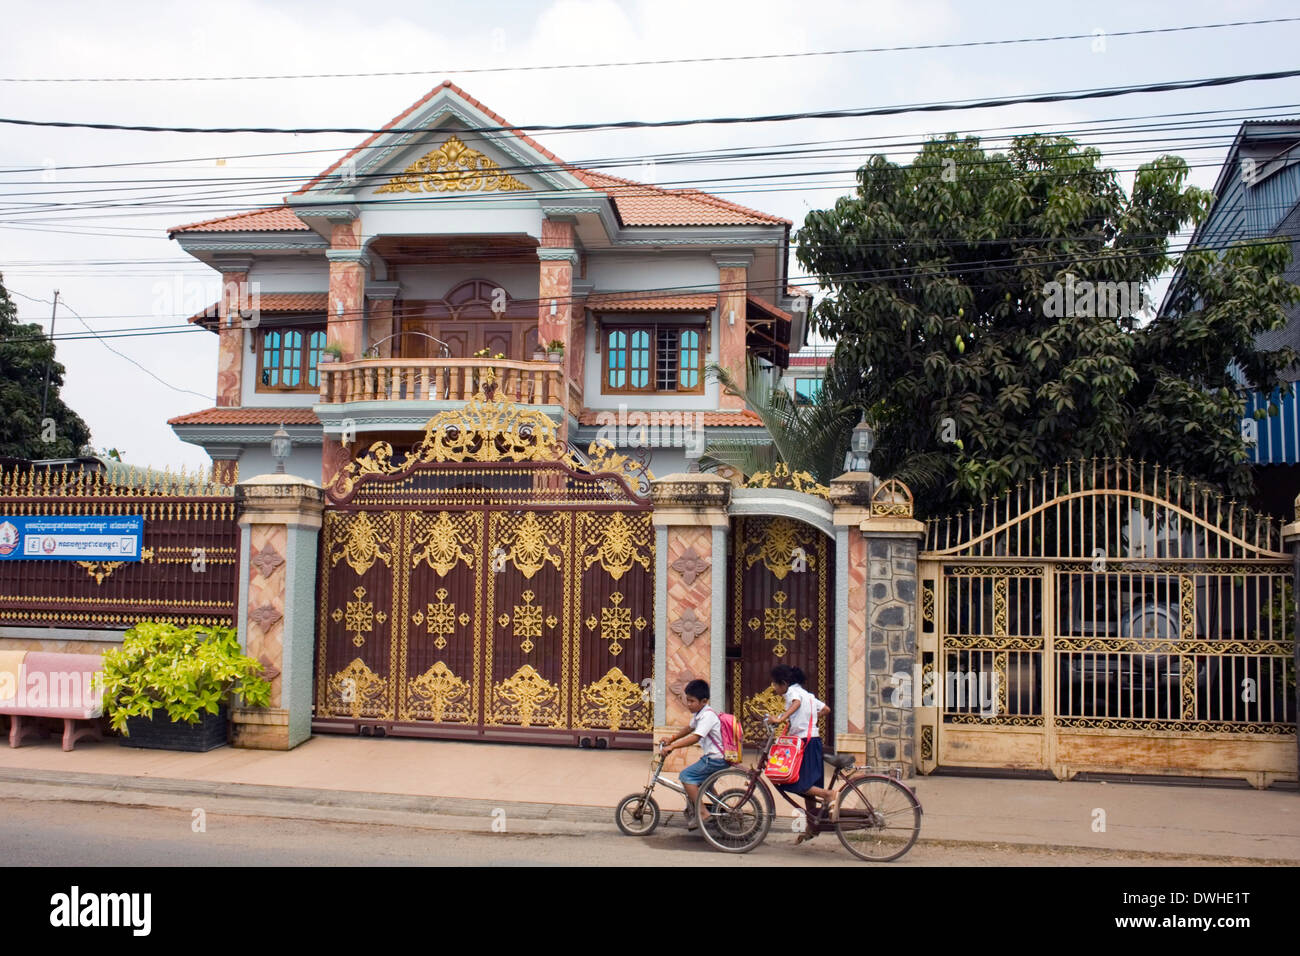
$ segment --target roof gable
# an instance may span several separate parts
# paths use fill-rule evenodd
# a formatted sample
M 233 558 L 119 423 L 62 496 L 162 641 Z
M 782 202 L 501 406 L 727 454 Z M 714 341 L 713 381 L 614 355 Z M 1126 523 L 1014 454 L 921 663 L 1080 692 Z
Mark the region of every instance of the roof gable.
M 500 157 L 489 157 L 517 181 L 536 178 L 543 189 L 570 193 L 590 191 L 608 197 L 621 224 L 634 227 L 792 225 L 790 220 L 767 214 L 695 189 L 668 189 L 571 165 L 450 81 L 444 81 L 289 196 L 283 206 L 260 209 L 176 227 L 168 233 L 311 230 L 294 212 L 290 205 L 306 209 L 314 198 L 331 201 L 352 190 L 359 179 L 377 192 L 455 137 L 469 149 L 482 153 L 485 146 Z M 468 134 L 463 130 L 500 126 L 500 131 Z

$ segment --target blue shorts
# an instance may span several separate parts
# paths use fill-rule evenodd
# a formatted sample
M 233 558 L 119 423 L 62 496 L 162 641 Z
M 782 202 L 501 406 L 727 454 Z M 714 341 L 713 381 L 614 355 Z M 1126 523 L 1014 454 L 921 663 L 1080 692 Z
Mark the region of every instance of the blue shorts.
M 719 757 L 710 756 L 699 760 L 682 770 L 679 776 L 680 782 L 684 784 L 700 785 L 712 774 L 728 766 L 727 762 Z

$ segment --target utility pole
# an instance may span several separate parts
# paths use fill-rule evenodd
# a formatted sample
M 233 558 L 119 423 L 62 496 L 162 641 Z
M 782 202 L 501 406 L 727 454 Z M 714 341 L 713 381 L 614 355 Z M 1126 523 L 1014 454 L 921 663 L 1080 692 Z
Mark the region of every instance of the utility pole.
M 54 353 L 54 332 L 59 294 L 59 290 L 55 289 L 52 306 L 50 337 L 51 351 L 47 362 L 42 400 L 41 417 L 45 419 L 51 369 Z

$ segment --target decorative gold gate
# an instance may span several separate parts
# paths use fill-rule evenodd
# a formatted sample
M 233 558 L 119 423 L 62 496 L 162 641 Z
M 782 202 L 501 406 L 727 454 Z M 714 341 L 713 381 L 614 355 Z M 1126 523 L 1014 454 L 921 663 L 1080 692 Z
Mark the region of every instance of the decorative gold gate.
M 731 586 L 727 650 L 728 708 L 742 720 L 747 740 L 761 742 L 766 735 L 761 720 L 768 714 L 778 715 L 785 710 L 784 700 L 771 689 L 770 670 L 778 664 L 798 666 L 806 674 L 805 688 L 834 708 L 832 642 L 833 623 L 834 551 L 827 535 L 802 521 L 778 517 L 739 517 L 732 519 Z M 833 721 L 822 719 L 818 725 L 828 750 L 832 745 Z
M 321 546 L 315 730 L 425 736 L 532 740 L 582 740 L 617 746 L 645 746 L 651 729 L 649 684 L 653 673 L 653 545 L 646 477 L 635 464 L 596 445 L 587 461 L 565 448 L 546 414 L 491 399 L 481 392 L 463 408 L 431 419 L 422 441 L 397 463 L 389 444 L 381 441 L 343 470 L 329 492 Z
M 921 688 L 918 752 L 923 772 L 940 767 L 1047 769 L 1063 780 L 1083 771 L 1245 777 L 1258 786 L 1296 776 L 1293 566 L 1275 521 L 1210 493 L 1209 489 L 1144 463 L 1094 460 L 1068 463 L 986 505 L 983 510 L 930 521 L 919 570 Z

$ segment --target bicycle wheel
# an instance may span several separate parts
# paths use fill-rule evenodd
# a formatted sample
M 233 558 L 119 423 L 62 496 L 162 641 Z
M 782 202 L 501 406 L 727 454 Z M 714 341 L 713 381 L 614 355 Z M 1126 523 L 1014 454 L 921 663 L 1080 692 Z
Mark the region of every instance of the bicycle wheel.
M 711 787 L 713 777 L 702 786 L 696 810 L 698 816 L 702 807 L 709 815 L 708 820 L 701 820 L 700 828 L 707 841 L 714 847 L 725 852 L 742 853 L 750 851 L 761 843 L 769 830 L 772 820 L 764 801 L 758 794 L 757 786 L 751 790 L 748 785 L 721 790 Z
M 627 836 L 647 836 L 654 831 L 660 821 L 660 808 L 652 796 L 643 796 L 640 792 L 626 796 L 620 802 L 616 810 L 616 822 L 620 830 Z
M 847 782 L 837 795 L 838 819 L 834 825 L 844 847 L 863 861 L 888 862 L 900 858 L 913 846 L 919 835 L 921 816 L 920 804 L 910 790 L 891 777 L 882 775 L 866 775 Z
M 720 793 L 725 790 L 748 788 L 752 773 L 741 766 L 730 766 L 717 771 L 707 779 L 701 793 L 710 788 L 715 792 Z M 776 814 L 775 802 L 771 789 L 760 774 L 754 788 L 755 794 L 761 794 L 769 815 L 775 820 Z

